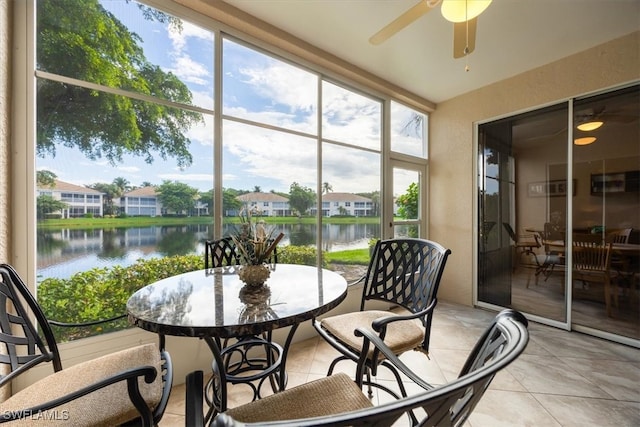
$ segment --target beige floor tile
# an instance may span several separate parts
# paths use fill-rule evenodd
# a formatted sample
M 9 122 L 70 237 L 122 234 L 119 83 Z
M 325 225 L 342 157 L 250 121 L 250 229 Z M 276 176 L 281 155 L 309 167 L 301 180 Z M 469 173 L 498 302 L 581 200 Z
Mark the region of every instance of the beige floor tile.
M 498 374 L 465 425 L 471 427 L 530 426 L 534 427 L 609 426 L 623 427 L 640 425 L 640 358 L 640 350 L 578 333 L 565 331 L 531 322 L 529 327 L 531 339 L 523 355 L 511 365 Z M 475 342 L 496 314 L 440 301 L 436 310 L 432 331 L 429 360 L 419 352 L 407 352 L 400 358 L 430 383 L 438 384 L 455 379 Z M 287 361 L 288 387 L 324 377 L 330 363 L 339 353 L 317 337 L 293 344 Z M 176 385 L 160 427 L 184 426 L 184 385 Z M 252 399 L 252 392 L 247 385 L 229 386 L 229 406 L 234 407 Z M 374 380 L 397 391 L 397 385 L 393 377 L 382 369 Z M 355 376 L 355 362 L 343 361 L 338 364 L 335 371 Z M 392 397 L 375 389 L 373 401 L 377 404 L 388 402 Z M 416 385 L 405 381 L 408 393 L 413 394 L 422 391 Z M 401 426 L 410 425 L 404 416 L 394 425 Z M 264 387 L 264 395 L 270 394 L 267 383 Z
M 541 426 L 548 427 L 561 426 L 535 398 L 530 393 L 488 389 L 476 408 L 469 418 L 469 424 L 473 427 L 506 427 L 527 426 L 536 427 Z
M 582 427 L 587 426 L 610 427 L 634 427 L 640 425 L 640 403 L 611 400 L 552 395 L 543 395 L 533 394 L 536 398 L 563 427 Z
M 534 393 L 541 393 L 558 394 L 570 396 L 592 397 L 597 398 L 610 399 L 613 397 L 597 386 L 596 381 L 591 381 L 587 378 L 577 373 L 567 365 L 556 358 L 522 354 L 515 364 L 510 365 L 509 370 L 516 379 L 525 387 L 527 391 Z
M 583 376 L 588 377 L 598 385 L 599 387 L 618 400 L 628 400 L 636 402 L 640 402 L 640 367 L 630 363 L 604 359 L 593 359 L 561 358 L 561 360 Z

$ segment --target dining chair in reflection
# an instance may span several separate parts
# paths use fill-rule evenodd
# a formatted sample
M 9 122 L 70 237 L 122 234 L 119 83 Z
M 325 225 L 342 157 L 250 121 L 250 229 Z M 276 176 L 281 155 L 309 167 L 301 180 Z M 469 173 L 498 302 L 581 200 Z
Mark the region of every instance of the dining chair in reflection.
M 516 267 L 520 265 L 523 256 L 531 256 L 535 257 L 536 253 L 534 249 L 540 248 L 541 246 L 539 239 L 536 233 L 521 234 L 517 235 L 509 223 L 503 221 L 503 225 L 513 243 L 514 253 L 514 257 L 516 261 L 513 266 L 513 270 L 515 271 Z
M 614 305 L 618 307 L 618 286 L 615 280 L 617 273 L 611 269 L 611 263 L 612 243 L 582 241 L 580 240 L 574 240 L 572 253 L 573 279 L 582 281 L 582 286 L 583 290 L 591 290 L 591 284 L 601 284 L 604 289 L 604 299 L 607 316 L 612 318 L 611 298 L 613 286 Z

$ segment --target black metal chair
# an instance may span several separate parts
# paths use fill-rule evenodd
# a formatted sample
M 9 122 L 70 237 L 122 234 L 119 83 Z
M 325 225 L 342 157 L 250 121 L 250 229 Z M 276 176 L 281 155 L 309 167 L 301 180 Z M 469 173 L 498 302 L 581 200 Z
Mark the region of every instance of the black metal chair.
M 240 259 L 236 251 L 235 245 L 231 237 L 225 237 L 217 240 L 207 240 L 205 243 L 205 269 L 227 266 L 231 266 L 240 265 Z M 270 264 L 277 264 L 278 260 L 277 245 L 266 261 Z M 273 243 L 274 239 L 267 240 L 267 246 Z
M 172 366 L 169 354 L 152 343 L 120 351 L 63 369 L 57 344 L 50 326 L 36 300 L 12 266 L 0 263 L 0 373 L 0 388 L 34 367 L 43 363 L 52 363 L 54 373 L 17 392 L 0 404 L 0 423 L 16 420 L 27 423 L 33 420 L 32 414 L 53 414 L 57 417 L 69 416 L 68 421 L 75 426 L 118 425 L 131 423 L 146 426 L 157 425 L 166 408 L 172 384 Z
M 343 360 L 359 361 L 362 349 L 362 338 L 354 336 L 353 331 L 359 328 L 369 328 L 377 333 L 397 356 L 409 350 L 419 350 L 428 355 L 430 333 L 434 309 L 437 303 L 437 292 L 450 250 L 435 242 L 423 239 L 400 238 L 378 241 L 375 245 L 364 282 L 360 311 L 328 317 L 321 320 L 314 320 L 313 324 L 318 333 L 331 345 L 341 353 L 330 365 L 327 375 L 331 375 L 337 363 Z M 391 364 L 374 348 L 370 348 L 368 356 L 366 373 L 370 396 L 372 394 L 371 387 L 381 388 L 395 396 L 394 392 L 378 383 L 371 382 L 371 375 L 376 376 L 378 365 L 388 367 L 397 379 L 402 395 L 406 395 L 400 376 Z M 380 301 L 392 304 L 398 308 L 394 311 L 365 310 L 367 301 Z
M 364 352 L 358 364 L 356 383 L 343 373 L 325 377 L 226 411 L 215 418 L 212 425 L 225 427 L 266 425 L 286 427 L 319 426 L 391 426 L 401 417 L 412 414 L 414 409 L 423 409 L 421 419 L 413 418 L 413 425 L 428 426 L 440 426 L 463 425 L 477 405 L 496 373 L 512 363 L 524 350 L 528 341 L 527 320 L 521 313 L 511 310 L 505 310 L 498 314 L 475 345 L 461 371 L 457 380 L 435 387 L 416 375 L 413 371 L 395 356 L 394 352 L 384 344 L 376 334 L 367 329 L 359 329 L 355 332 L 363 338 Z M 361 392 L 362 371 L 367 368 L 366 352 L 371 344 L 401 372 L 422 389 L 416 394 L 376 406 Z M 202 395 L 203 372 L 197 370 L 186 377 L 186 425 L 192 427 L 203 426 Z
M 205 269 L 227 266 L 231 266 L 238 265 L 240 262 L 235 250 L 235 246 L 230 236 L 215 240 L 207 240 L 205 243 Z

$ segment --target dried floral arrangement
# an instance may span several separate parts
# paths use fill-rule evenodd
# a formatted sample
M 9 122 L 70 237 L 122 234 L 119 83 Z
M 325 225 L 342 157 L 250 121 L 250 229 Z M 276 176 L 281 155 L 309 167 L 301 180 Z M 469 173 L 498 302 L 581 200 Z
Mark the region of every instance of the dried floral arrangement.
M 257 209 L 250 209 L 247 205 L 241 209 L 239 214 L 240 220 L 240 225 L 236 229 L 234 233 L 230 236 L 236 247 L 236 252 L 241 265 L 263 265 L 269 258 L 279 242 L 284 237 L 284 233 L 279 233 L 274 239 L 275 228 L 268 228 L 263 220 L 254 221 L 254 215 L 259 214 Z

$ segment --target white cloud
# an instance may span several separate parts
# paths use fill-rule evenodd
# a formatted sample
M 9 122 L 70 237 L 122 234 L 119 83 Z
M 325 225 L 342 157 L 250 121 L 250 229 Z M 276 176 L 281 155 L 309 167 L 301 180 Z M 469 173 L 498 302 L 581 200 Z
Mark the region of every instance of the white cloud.
M 179 52 L 183 50 L 189 37 L 198 38 L 206 41 L 210 41 L 213 47 L 213 33 L 210 31 L 183 20 L 182 23 L 182 30 L 172 25 L 169 26 L 168 31 L 168 36 L 172 42 L 172 44 L 174 51 Z
M 191 57 L 186 54 L 179 54 L 174 56 L 173 67 L 167 68 L 166 71 L 170 71 L 183 81 L 200 85 L 212 85 L 213 83 L 212 76 L 205 66 L 193 60 Z
M 178 181 L 183 182 L 187 181 L 198 182 L 213 182 L 213 173 L 209 174 L 200 174 L 178 173 L 167 173 L 165 174 L 159 174 L 158 177 L 162 180 Z
M 135 166 L 119 166 L 116 168 L 120 171 L 133 174 L 140 172 L 140 168 Z
M 257 94 L 274 100 L 274 102 L 290 106 L 291 111 L 303 110 L 304 111 L 314 110 L 317 102 L 317 94 L 316 87 L 317 76 L 281 63 L 274 63 L 264 68 L 252 68 L 246 67 L 239 70 L 242 76 L 246 78 L 245 82 L 253 87 Z
M 169 26 L 167 34 L 172 43 L 172 49 L 169 55 L 173 58 L 172 62 L 172 66 L 166 68 L 166 71 L 171 71 L 183 81 L 199 85 L 213 85 L 213 80 L 212 73 L 208 70 L 214 65 L 210 64 L 203 64 L 193 59 L 186 50 L 188 47 L 188 42 L 190 38 L 200 39 L 208 42 L 213 50 L 213 33 L 186 21 L 182 21 L 182 30 L 173 25 Z

